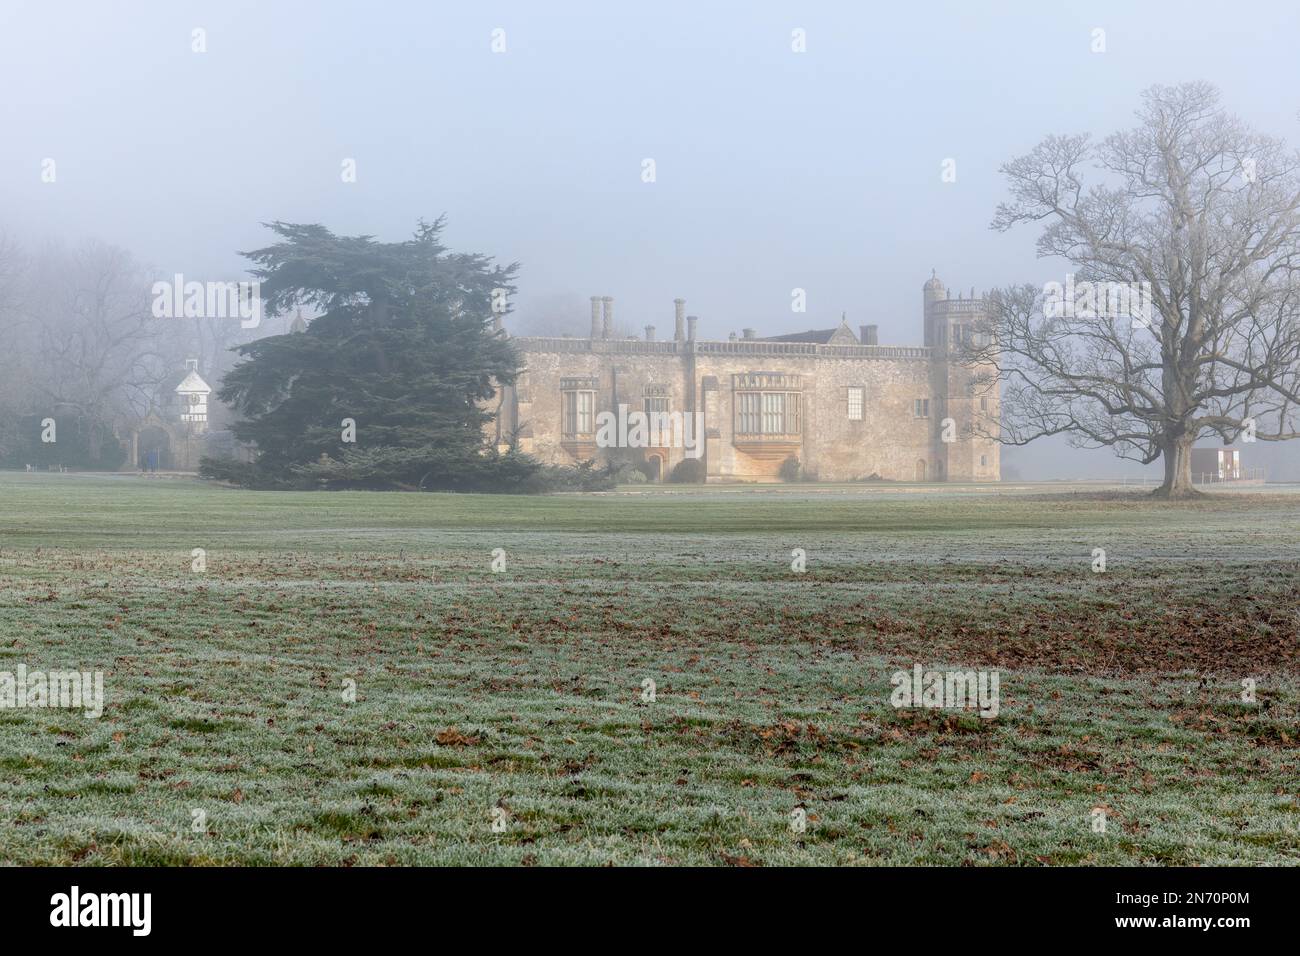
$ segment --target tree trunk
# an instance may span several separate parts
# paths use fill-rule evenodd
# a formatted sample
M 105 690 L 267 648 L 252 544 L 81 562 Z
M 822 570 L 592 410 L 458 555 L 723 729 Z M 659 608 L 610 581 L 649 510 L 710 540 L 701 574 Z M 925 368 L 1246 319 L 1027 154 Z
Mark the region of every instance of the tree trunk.
M 1191 451 L 1193 440 L 1189 435 L 1169 440 L 1165 447 L 1162 455 L 1165 472 L 1163 484 L 1153 493 L 1157 497 L 1172 499 L 1184 499 L 1200 496 L 1202 493 L 1195 489 L 1192 481 L 1191 462 Z

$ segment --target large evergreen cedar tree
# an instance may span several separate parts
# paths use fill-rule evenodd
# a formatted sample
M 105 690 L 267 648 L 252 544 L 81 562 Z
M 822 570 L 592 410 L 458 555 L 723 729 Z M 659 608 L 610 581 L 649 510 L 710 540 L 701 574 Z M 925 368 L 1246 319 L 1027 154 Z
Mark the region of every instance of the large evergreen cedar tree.
M 1028 154 L 1002 167 L 1010 185 L 1010 200 L 999 207 L 993 226 L 1003 231 L 1021 223 L 1045 223 L 1037 251 L 1072 264 L 1076 282 L 1120 283 L 1151 291 L 1148 317 L 1098 309 L 1095 315 L 1062 316 L 1045 304 L 1045 288 L 1028 285 L 993 292 L 988 323 L 964 349 L 973 361 L 997 367 L 999 382 L 986 377 L 982 387 L 1003 389 L 1000 441 L 1019 445 L 1045 435 L 1067 434 L 1078 447 L 1112 447 L 1120 456 L 1148 463 L 1163 459 L 1165 477 L 1156 495 L 1178 498 L 1194 495 L 1189 453 L 1196 439 L 1212 436 L 1228 444 L 1245 433 L 1269 442 L 1297 437 L 1300 400 L 1300 179 L 1300 157 L 1277 141 L 1255 133 L 1221 109 L 1215 88 L 1200 83 L 1148 89 L 1135 127 L 1093 144 L 1086 135 L 1049 137 Z
M 494 395 L 494 383 L 513 383 L 519 364 L 517 353 L 492 327 L 494 290 L 512 291 L 516 264 L 501 268 L 482 255 L 449 253 L 439 240 L 443 219 L 432 223 L 422 222 L 410 241 L 383 244 L 368 236 L 338 237 L 322 226 L 275 222 L 268 225 L 282 241 L 244 255 L 255 263 L 265 314 L 275 316 L 304 305 L 320 313 L 305 332 L 268 337 L 237 348 L 243 359 L 225 378 L 218 397 L 241 414 L 233 432 L 241 440 L 254 443 L 260 453 L 252 466 L 205 460 L 204 473 L 262 487 L 407 487 L 453 489 L 520 490 L 538 475 L 539 464 L 524 454 L 499 454 L 485 445 L 483 426 L 490 416 L 479 404 Z M 343 419 L 356 421 L 356 443 L 343 442 Z

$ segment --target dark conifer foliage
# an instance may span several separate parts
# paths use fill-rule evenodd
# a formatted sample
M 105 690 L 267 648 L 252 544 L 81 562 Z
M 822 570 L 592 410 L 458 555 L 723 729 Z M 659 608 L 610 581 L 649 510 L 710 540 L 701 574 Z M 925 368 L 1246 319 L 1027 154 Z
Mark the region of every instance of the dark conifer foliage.
M 244 254 L 254 263 L 265 313 L 271 317 L 304 306 L 320 314 L 304 332 L 267 337 L 237 348 L 243 359 L 225 379 L 218 395 L 242 417 L 233 429 L 238 439 L 255 444 L 260 454 L 252 465 L 204 460 L 204 474 L 258 487 L 399 487 L 524 490 L 536 480 L 540 465 L 529 457 L 486 447 L 484 426 L 491 416 L 479 404 L 493 395 L 495 383 L 513 383 L 520 360 L 507 338 L 493 330 L 493 304 L 512 294 L 517 264 L 501 267 L 482 255 L 450 252 L 440 239 L 444 220 L 421 223 L 410 240 L 384 243 L 371 236 L 337 236 L 320 224 L 269 223 L 279 242 Z M 345 419 L 355 423 L 355 442 L 345 441 Z

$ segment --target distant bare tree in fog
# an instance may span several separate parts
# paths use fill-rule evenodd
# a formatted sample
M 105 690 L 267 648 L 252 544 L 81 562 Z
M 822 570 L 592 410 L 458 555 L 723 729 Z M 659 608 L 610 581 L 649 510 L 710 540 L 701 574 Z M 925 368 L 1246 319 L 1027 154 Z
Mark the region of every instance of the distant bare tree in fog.
M 1216 434 L 1229 443 L 1244 431 L 1269 442 L 1298 437 L 1300 397 L 1300 157 L 1221 110 L 1215 88 L 1199 83 L 1147 90 L 1137 126 L 1093 145 L 1087 135 L 1048 137 L 1028 154 L 1004 166 L 1012 198 L 1000 206 L 992 227 L 1003 231 L 1021 223 L 1046 222 L 1037 244 L 1040 256 L 1062 256 L 1075 265 L 1074 281 L 1053 289 L 1023 286 L 996 291 L 983 337 L 966 345 L 971 358 L 996 361 L 1004 390 L 1001 440 L 1015 445 L 1062 432 L 1082 447 L 1111 446 L 1122 456 L 1147 463 L 1162 459 L 1166 475 L 1157 495 L 1182 498 L 1193 494 L 1189 450 L 1199 437 Z M 1084 185 L 1087 167 L 1106 182 Z
M 159 318 L 152 313 L 151 290 L 156 277 L 123 248 L 92 240 L 69 247 L 55 241 L 25 250 L 14 237 L 0 237 L 0 424 L 0 460 L 14 464 L 30 458 L 34 419 L 53 417 L 61 429 L 74 428 L 87 452 L 86 465 L 112 468 L 116 443 L 154 407 L 167 400 L 159 391 L 164 382 L 184 367 L 184 359 L 198 358 L 204 375 L 216 382 L 233 363 L 231 348 L 271 329 L 244 330 L 238 321 L 219 316 Z M 211 417 L 219 421 L 224 410 L 214 402 Z
M 66 435 L 71 428 L 88 452 L 88 464 L 112 459 L 120 452 L 115 436 L 120 424 L 137 420 L 149 406 L 169 366 L 161 330 L 150 311 L 148 277 L 127 250 L 90 240 L 72 249 L 53 242 L 24 253 L 11 239 L 0 245 L 0 327 L 4 332 L 0 372 L 0 459 L 32 440 L 31 416 L 53 417 Z
M 128 251 L 90 240 L 71 251 L 59 246 L 47 246 L 36 258 L 26 307 L 36 330 L 36 384 L 51 411 L 71 411 L 85 422 L 110 422 L 140 415 L 150 404 L 158 382 L 166 372 L 165 359 L 157 344 L 157 323 L 151 316 L 147 277 Z
M 22 253 L 16 241 L 0 235 L 0 342 L 3 346 L 0 350 L 0 459 L 5 458 L 18 441 L 19 417 L 24 410 L 31 387 L 29 366 L 25 358 L 29 353 L 23 341 L 27 331 L 19 321 L 19 301 L 23 264 Z
M 566 337 L 581 338 L 590 334 L 590 297 L 571 292 L 548 294 L 529 298 L 522 302 L 518 312 L 510 324 L 512 334 L 523 336 Z M 613 327 L 614 338 L 626 338 L 640 331 L 619 312 Z
M 561 337 L 567 334 L 578 336 L 585 334 L 586 300 L 574 293 L 555 293 L 528 297 L 518 305 L 518 309 L 508 324 L 512 335 Z

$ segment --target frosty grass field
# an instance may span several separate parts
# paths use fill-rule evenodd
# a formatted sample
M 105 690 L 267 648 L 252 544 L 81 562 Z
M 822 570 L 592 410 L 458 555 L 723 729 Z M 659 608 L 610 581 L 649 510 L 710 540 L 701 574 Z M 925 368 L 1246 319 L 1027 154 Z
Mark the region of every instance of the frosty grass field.
M 98 720 L 71 709 L 0 708 L 0 861 L 30 864 L 958 864 L 962 865 L 1300 863 L 1300 488 L 1277 486 L 1229 491 L 1187 506 L 1074 486 L 820 486 L 661 488 L 535 498 L 403 493 L 252 493 L 169 477 L 0 474 L 0 668 L 103 670 L 106 708 Z M 890 674 L 916 665 L 999 670 L 999 716 L 890 706 Z M 1106 572 L 1093 572 L 1093 548 L 1106 550 Z M 793 549 L 806 551 L 806 572 L 791 570 Z

